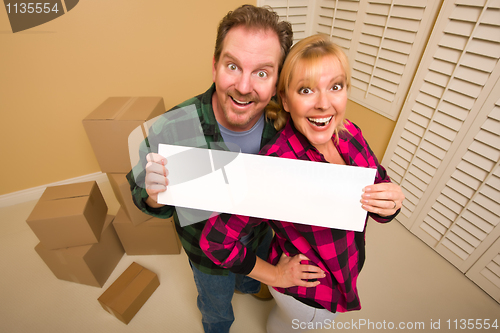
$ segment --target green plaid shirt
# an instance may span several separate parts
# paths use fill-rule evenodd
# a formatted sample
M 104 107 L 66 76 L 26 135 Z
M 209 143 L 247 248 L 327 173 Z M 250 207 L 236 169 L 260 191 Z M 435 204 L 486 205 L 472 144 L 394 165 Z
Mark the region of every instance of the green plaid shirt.
M 225 146 L 212 108 L 212 96 L 215 92 L 215 85 L 213 85 L 204 93 L 188 100 L 178 105 L 159 117 L 149 129 L 148 138 L 141 143 L 139 150 L 140 161 L 127 176 L 131 189 L 132 196 L 137 207 L 147 214 L 160 218 L 167 218 L 174 216 L 176 229 L 186 253 L 195 267 L 205 273 L 215 275 L 228 275 L 229 270 L 222 268 L 215 264 L 204 254 L 199 245 L 200 239 L 206 220 L 182 227 L 179 222 L 178 212 L 175 206 L 166 206 L 159 208 L 151 208 L 145 202 L 148 196 L 144 186 L 145 178 L 146 155 L 151 152 L 158 153 L 158 143 L 179 145 L 191 147 L 208 147 L 210 142 L 222 143 L 222 147 L 227 150 Z M 262 241 L 268 230 L 268 225 L 264 223 L 254 229 L 254 236 L 248 245 L 255 252 L 257 247 Z M 271 140 L 276 134 L 272 121 L 266 121 L 261 140 L 261 148 Z M 183 209 L 182 214 L 185 218 L 190 219 L 189 211 Z M 192 216 L 192 221 L 199 221 L 194 210 Z

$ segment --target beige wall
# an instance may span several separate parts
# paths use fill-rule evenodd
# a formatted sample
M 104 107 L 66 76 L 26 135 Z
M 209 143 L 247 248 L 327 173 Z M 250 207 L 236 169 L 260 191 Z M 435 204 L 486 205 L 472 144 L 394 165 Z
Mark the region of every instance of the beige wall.
M 356 103 L 349 100 L 347 105 L 346 114 L 346 118 L 354 123 L 361 128 L 363 135 L 380 162 L 381 162 L 397 122 L 391 120 Z
M 0 141 L 2 156 L 0 170 L 2 177 L 1 195 L 100 171 L 81 122 L 90 112 L 109 96 L 162 96 L 167 108 L 206 90 L 211 82 L 211 63 L 217 24 L 224 14 L 244 3 L 256 3 L 256 1 L 222 0 L 161 1 L 157 0 L 147 2 L 110 0 L 106 1 L 83 0 L 72 10 L 58 19 L 23 32 L 12 34 L 5 9 L 0 11 Z M 381 159 L 395 123 L 351 102 L 347 116 L 361 127 L 377 156 Z

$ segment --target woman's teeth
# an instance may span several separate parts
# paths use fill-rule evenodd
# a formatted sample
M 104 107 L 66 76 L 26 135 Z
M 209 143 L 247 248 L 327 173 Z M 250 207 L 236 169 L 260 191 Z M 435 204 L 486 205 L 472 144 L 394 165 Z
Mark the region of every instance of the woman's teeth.
M 317 126 L 323 127 L 324 126 L 328 125 L 331 120 L 334 117 L 332 116 L 325 118 L 307 118 L 310 122 Z

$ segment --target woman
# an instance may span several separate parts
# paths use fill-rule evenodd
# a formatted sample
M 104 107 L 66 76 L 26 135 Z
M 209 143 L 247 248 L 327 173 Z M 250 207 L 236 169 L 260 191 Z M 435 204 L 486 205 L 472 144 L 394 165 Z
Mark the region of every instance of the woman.
M 270 314 L 268 322 L 268 332 L 295 332 L 302 327 L 306 329 L 309 322 L 322 322 L 326 319 L 333 320 L 337 313 L 361 309 L 356 284 L 357 278 L 365 259 L 364 231 L 358 232 L 234 215 L 222 214 L 210 219 L 206 224 L 200 244 L 205 253 L 216 263 L 238 273 L 246 274 L 269 285 L 277 304 Z M 364 139 L 359 128 L 344 118 L 350 81 L 350 73 L 348 59 L 340 48 L 321 35 L 314 35 L 299 42 L 291 49 L 281 72 L 277 90 L 280 107 L 273 114 L 276 126 L 284 127 L 273 140 L 260 151 L 264 155 L 373 168 L 377 168 L 375 184 L 365 188 L 361 200 L 362 206 L 375 221 L 384 223 L 391 221 L 399 212 L 404 196 L 399 186 L 391 183 L 389 178 Z M 268 222 L 275 232 L 268 263 L 258 258 L 239 241 L 261 222 Z M 297 265 L 300 259 L 307 259 L 309 264 L 304 271 Z

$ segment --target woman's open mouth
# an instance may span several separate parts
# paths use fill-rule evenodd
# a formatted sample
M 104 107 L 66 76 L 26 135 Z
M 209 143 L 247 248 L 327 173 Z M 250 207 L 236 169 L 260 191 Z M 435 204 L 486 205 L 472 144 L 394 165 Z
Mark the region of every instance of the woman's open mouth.
M 319 118 L 307 118 L 310 123 L 314 125 L 319 127 L 323 127 L 329 124 L 333 117 L 334 116 L 329 116 L 331 117 Z

